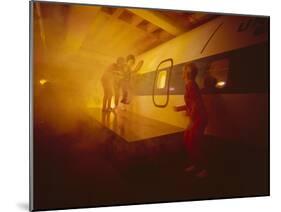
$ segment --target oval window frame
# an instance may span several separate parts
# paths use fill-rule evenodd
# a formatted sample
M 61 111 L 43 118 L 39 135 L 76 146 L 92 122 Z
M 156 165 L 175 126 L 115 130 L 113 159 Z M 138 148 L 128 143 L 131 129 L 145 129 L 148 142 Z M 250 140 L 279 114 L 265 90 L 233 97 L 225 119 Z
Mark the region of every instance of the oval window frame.
M 152 99 L 154 106 L 161 108 L 165 108 L 168 104 L 169 103 L 170 87 L 170 81 L 172 73 L 173 67 L 173 60 L 171 57 L 160 62 L 155 72 L 153 87 L 152 94 Z M 160 72 L 160 71 L 164 71 L 163 70 L 159 70 L 159 68 L 163 63 L 167 63 L 165 62 L 169 62 L 171 63 L 169 67 L 167 69 L 167 77 L 166 81 L 167 85 L 165 85 L 166 91 L 166 102 L 163 104 L 157 104 L 157 102 L 155 100 L 155 91 L 157 88 L 157 84 L 158 76 Z

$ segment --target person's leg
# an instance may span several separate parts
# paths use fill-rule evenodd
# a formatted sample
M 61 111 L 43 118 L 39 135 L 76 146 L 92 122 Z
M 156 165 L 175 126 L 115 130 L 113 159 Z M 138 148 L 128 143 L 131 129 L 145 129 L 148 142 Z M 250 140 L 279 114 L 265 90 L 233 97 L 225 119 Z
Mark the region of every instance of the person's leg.
M 115 82 L 114 91 L 114 98 L 115 108 L 117 108 L 119 103 L 120 93 L 120 82 Z
M 111 109 L 111 107 L 112 95 L 109 95 L 107 99 L 107 110 L 110 111 Z
M 127 95 L 126 85 L 126 81 L 124 80 L 122 80 L 121 85 L 121 89 L 122 93 L 121 97 L 122 95 L 120 103 L 122 103 L 121 106 L 121 110 L 126 110 L 125 106 Z
M 188 159 L 189 165 L 185 168 L 185 172 L 196 171 L 202 175 L 201 171 L 205 171 L 205 162 L 204 164 L 205 158 L 202 149 L 202 141 L 204 133 L 205 127 L 207 125 L 203 125 L 200 120 L 195 120 L 192 125 L 189 129 L 185 131 L 185 144 L 188 157 Z
M 128 98 L 128 91 L 126 90 L 124 90 L 123 101 L 124 104 L 127 104 Z
M 107 95 L 107 91 L 105 83 L 102 81 L 103 93 L 104 91 L 103 99 L 102 110 L 105 111 L 106 111 L 107 101 L 107 97 L 108 99 Z
M 203 124 L 198 130 L 197 134 L 197 138 L 196 139 L 198 143 L 198 153 L 197 157 L 198 163 L 202 168 L 206 167 L 207 163 L 206 158 L 204 151 L 204 135 L 205 127 Z
M 186 129 L 184 133 L 184 143 L 187 156 L 187 162 L 186 166 L 184 170 L 186 171 L 184 172 L 189 172 L 194 171 L 196 167 L 195 168 L 194 158 L 193 149 L 191 139 L 191 129 Z
M 200 121 L 198 121 L 195 126 L 193 134 L 192 133 L 193 138 L 192 138 L 194 145 L 194 161 L 196 161 L 196 164 L 199 169 L 196 175 L 198 177 L 203 178 L 208 176 L 208 173 L 206 167 L 206 162 L 202 144 L 203 144 L 204 132 L 206 125 Z
M 108 84 L 107 87 L 107 96 L 108 94 L 107 101 L 107 111 L 111 111 L 111 104 L 113 93 L 113 89 L 112 85 Z
M 123 84 L 122 82 L 122 97 L 121 101 L 123 104 L 127 104 L 128 98 L 128 81 L 126 80 L 127 81 L 124 80 Z
M 108 98 L 106 94 L 105 93 L 103 99 L 103 103 L 102 110 L 105 111 L 106 111 Z
M 126 86 L 126 99 L 125 104 L 129 104 L 130 102 L 130 81 L 127 81 Z

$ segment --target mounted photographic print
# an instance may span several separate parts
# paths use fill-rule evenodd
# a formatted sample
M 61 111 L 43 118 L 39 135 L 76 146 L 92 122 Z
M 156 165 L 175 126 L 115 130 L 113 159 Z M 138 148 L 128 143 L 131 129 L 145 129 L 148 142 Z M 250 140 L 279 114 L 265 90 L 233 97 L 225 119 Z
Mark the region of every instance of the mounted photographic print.
M 50 2 L 30 1 L 30 188 L 30 210 L 47 210 L 185 201 L 260 196 L 269 196 L 269 16 L 231 14 L 142 8 Z

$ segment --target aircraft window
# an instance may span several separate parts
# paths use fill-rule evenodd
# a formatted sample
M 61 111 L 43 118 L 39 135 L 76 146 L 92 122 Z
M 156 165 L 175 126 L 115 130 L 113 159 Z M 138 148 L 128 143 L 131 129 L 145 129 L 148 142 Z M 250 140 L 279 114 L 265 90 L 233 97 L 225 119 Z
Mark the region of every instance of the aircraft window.
M 161 89 L 165 88 L 167 75 L 167 70 L 163 70 L 158 73 L 157 82 L 157 88 L 160 89 Z
M 152 94 L 152 98 L 153 102 L 156 107 L 165 107 L 167 106 L 169 101 L 170 87 L 170 82 L 171 74 L 173 66 L 173 60 L 171 59 L 167 59 L 160 62 L 155 72 L 155 76 L 153 85 Z M 160 92 L 160 95 L 155 95 L 156 93 L 159 94 Z
M 229 69 L 229 59 L 225 58 L 226 59 L 222 59 L 214 61 L 211 62 L 207 71 L 204 78 L 204 84 L 203 89 L 207 91 L 214 91 L 222 89 L 226 87 L 227 85 L 227 81 Z

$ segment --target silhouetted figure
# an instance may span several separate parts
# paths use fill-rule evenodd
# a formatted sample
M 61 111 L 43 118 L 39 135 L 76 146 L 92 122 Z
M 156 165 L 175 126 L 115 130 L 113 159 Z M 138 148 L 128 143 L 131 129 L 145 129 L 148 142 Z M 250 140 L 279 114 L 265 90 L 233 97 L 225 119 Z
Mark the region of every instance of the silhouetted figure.
M 113 64 L 106 70 L 105 71 L 102 76 L 101 81 L 104 93 L 103 100 L 102 110 L 105 111 L 110 111 L 111 107 L 111 101 L 113 93 L 113 71 L 115 64 Z
M 120 95 L 121 85 L 124 73 L 125 59 L 123 57 L 119 57 L 117 60 L 117 63 L 113 71 L 114 81 L 114 96 L 115 108 L 117 108 L 118 107 Z
M 204 88 L 201 90 L 208 93 L 212 93 L 216 91 L 217 90 L 216 87 L 217 82 L 216 78 L 210 75 L 207 75 L 204 80 Z
M 120 93 L 121 83 L 122 79 L 124 75 L 124 58 L 120 57 L 119 57 L 116 62 L 111 65 L 108 69 L 106 69 L 102 76 L 101 80 L 103 88 L 104 93 L 102 110 L 105 111 L 110 111 L 112 110 L 111 106 L 111 102 L 113 94 L 115 95 L 115 106 L 118 105 Z
M 133 67 L 135 63 L 135 56 L 133 55 L 128 55 L 126 59 L 126 65 L 124 67 L 123 77 L 121 81 L 122 92 L 122 96 L 121 103 L 125 104 L 129 104 L 129 93 L 131 77 L 132 72 L 134 72 Z
M 185 110 L 190 117 L 191 121 L 190 127 L 185 130 L 184 136 L 184 140 L 189 159 L 190 159 L 191 165 L 186 168 L 185 171 L 189 172 L 193 171 L 197 171 L 196 176 L 201 177 L 206 177 L 208 174 L 207 170 L 204 168 L 205 164 L 205 160 L 202 149 L 202 141 L 205 129 L 207 125 L 207 115 L 203 100 L 198 86 L 195 80 L 198 72 L 197 67 L 193 64 L 189 64 L 184 66 L 183 73 L 183 77 L 185 84 L 185 92 L 184 96 L 185 104 L 186 105 L 174 107 L 176 111 L 181 111 Z

